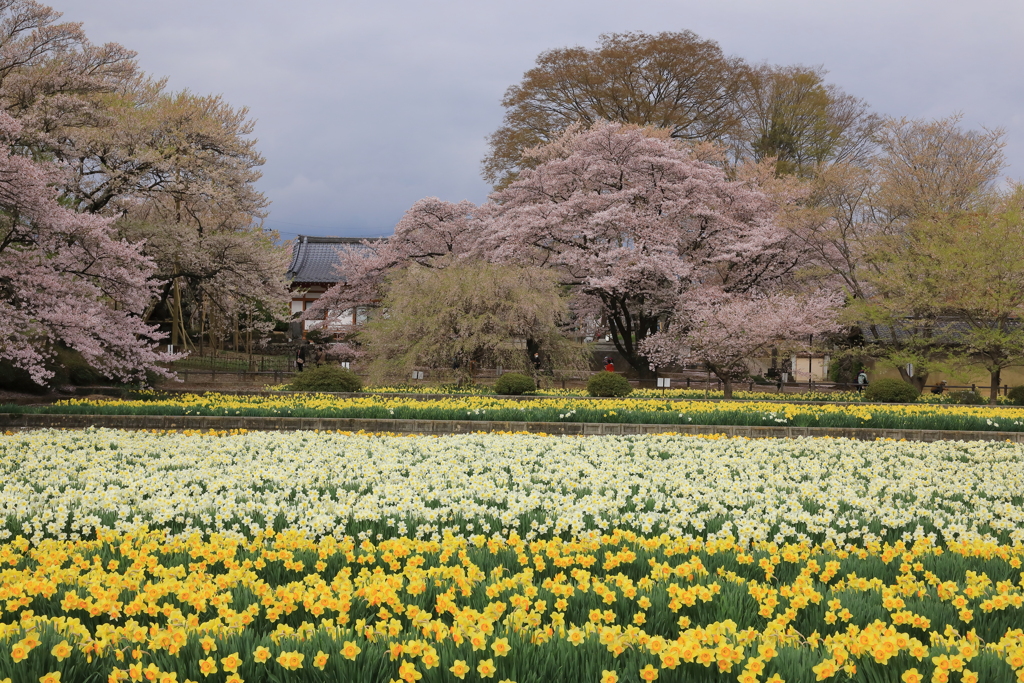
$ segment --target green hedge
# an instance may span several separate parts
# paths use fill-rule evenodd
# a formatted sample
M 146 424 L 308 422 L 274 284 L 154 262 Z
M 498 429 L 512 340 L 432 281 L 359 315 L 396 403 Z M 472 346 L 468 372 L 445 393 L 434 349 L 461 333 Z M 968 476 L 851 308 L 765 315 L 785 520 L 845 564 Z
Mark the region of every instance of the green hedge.
M 327 392 L 362 392 L 362 383 L 360 379 L 355 373 L 335 365 L 324 365 L 319 367 L 315 367 L 296 374 L 291 384 L 292 389 L 298 391 Z
M 519 395 L 533 393 L 536 389 L 536 384 L 532 378 L 520 373 L 509 372 L 500 376 L 495 383 L 494 388 L 494 393 L 501 395 Z
M 602 371 L 592 376 L 589 380 L 587 386 L 587 391 L 591 396 L 600 397 L 622 397 L 631 393 L 632 388 L 628 381 L 622 376 L 612 372 Z
M 884 378 L 870 384 L 864 391 L 865 400 L 869 401 L 893 403 L 908 403 L 916 401 L 920 394 L 918 390 L 903 380 Z

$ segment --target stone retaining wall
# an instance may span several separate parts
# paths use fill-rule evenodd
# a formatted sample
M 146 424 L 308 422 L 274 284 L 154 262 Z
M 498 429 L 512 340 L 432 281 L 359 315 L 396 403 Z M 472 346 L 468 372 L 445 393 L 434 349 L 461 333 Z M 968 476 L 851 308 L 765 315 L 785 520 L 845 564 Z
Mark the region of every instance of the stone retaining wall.
M 754 438 L 837 437 L 865 440 L 884 438 L 930 442 L 941 440 L 977 441 L 982 440 L 1024 443 L 1024 432 L 917 430 L 901 430 L 858 428 L 773 427 L 761 426 L 632 424 L 624 423 L 569 423 L 535 422 L 402 420 L 347 418 L 229 417 L 190 416 L 19 414 L 1 413 L 0 430 L 7 431 L 48 428 L 77 429 L 92 427 L 137 430 L 226 430 L 241 429 L 253 431 L 276 430 L 317 430 L 444 434 L 483 432 L 525 432 L 576 435 L 680 433 L 685 434 L 721 434 Z

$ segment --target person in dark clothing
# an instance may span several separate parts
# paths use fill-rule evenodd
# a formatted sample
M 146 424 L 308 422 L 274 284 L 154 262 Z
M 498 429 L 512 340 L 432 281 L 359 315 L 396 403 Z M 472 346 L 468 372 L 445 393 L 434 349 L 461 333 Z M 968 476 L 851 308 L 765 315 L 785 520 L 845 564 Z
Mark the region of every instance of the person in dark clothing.
M 540 370 L 542 366 L 541 359 L 539 352 L 535 352 L 532 356 L 532 362 L 534 367 L 536 371 Z
M 946 380 L 941 380 L 938 385 L 931 389 L 931 393 L 938 395 L 943 393 L 945 388 L 946 388 L 947 382 Z
M 857 375 L 857 387 L 858 393 L 862 392 L 864 388 L 868 385 L 868 379 L 866 374 L 863 370 Z
M 296 363 L 297 372 L 301 372 L 303 371 L 307 353 L 306 348 L 306 344 L 302 343 L 298 348 L 295 361 Z

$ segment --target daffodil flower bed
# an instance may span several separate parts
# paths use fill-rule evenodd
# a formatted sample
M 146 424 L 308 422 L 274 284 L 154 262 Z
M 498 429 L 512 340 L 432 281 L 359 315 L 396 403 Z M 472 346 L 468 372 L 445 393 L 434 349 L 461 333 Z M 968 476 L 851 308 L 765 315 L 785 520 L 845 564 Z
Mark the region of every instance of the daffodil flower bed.
M 1024 446 L 1006 443 L 918 443 L 832 439 L 755 440 L 676 436 L 580 437 L 481 434 L 439 437 L 325 433 L 154 433 L 95 429 L 79 431 L 45 430 L 0 436 L 0 509 L 3 513 L 0 681 L 111 681 L 200 682 L 581 681 L 897 682 L 1024 681 L 1024 575 Z
M 665 401 L 629 398 L 611 399 L 556 398 L 516 400 L 486 396 L 440 396 L 434 399 L 373 395 L 342 397 L 323 394 L 294 394 L 267 396 L 219 394 L 215 393 L 167 395 L 154 392 L 137 399 L 72 399 L 45 406 L 3 406 L 0 411 L 16 413 L 99 414 L 306 417 L 390 419 L 672 424 L 733 425 L 856 428 L 994 431 L 1024 431 L 1024 407 L 998 407 L 959 405 L 915 404 L 895 405 L 873 404 L 849 405 L 746 401 L 731 402 L 691 401 Z
M 647 535 L 735 537 L 742 545 L 758 541 L 831 543 L 906 542 L 929 536 L 940 543 L 978 539 L 999 543 L 1024 544 L 1024 445 L 1005 442 L 919 442 L 834 439 L 756 439 L 670 435 L 565 437 L 518 434 L 415 436 L 306 432 L 256 432 L 219 435 L 90 429 L 77 431 L 47 430 L 0 435 L 0 540 L 22 535 L 35 545 L 48 538 L 77 541 L 105 528 L 127 533 L 148 527 L 178 535 L 222 533 L 249 537 L 268 529 L 301 531 L 312 538 L 353 536 L 373 540 L 394 535 L 439 541 L 446 532 L 461 535 L 518 533 L 529 541 L 548 536 L 573 537 L 620 528 Z
M 855 391 L 810 391 L 784 394 L 771 390 L 746 390 L 738 389 L 733 392 L 733 398 L 740 400 L 757 400 L 826 401 L 839 402 L 862 401 L 863 395 Z M 493 394 L 493 388 L 483 383 L 462 386 L 450 385 L 412 385 L 368 386 L 363 390 L 370 393 L 454 394 Z M 720 389 L 677 388 L 664 389 L 636 388 L 629 395 L 633 398 L 657 398 L 722 399 L 725 393 Z M 549 389 L 539 389 L 533 393 L 539 396 L 582 397 L 590 396 L 584 388 Z M 937 396 L 929 395 L 920 397 L 920 401 L 941 402 L 942 395 Z M 288 390 L 288 383 L 269 388 L 279 390 Z
M 0 675 L 12 681 L 153 681 L 159 683 L 271 681 L 333 682 L 452 681 L 576 682 L 686 681 L 789 682 L 834 681 L 1024 681 L 1024 634 L 1019 627 L 1024 596 L 1019 578 L 1023 549 L 978 541 L 939 547 L 929 540 L 839 549 L 832 545 L 755 543 L 747 548 L 728 539 L 645 537 L 624 530 L 570 541 L 553 538 L 528 541 L 517 535 L 444 536 L 440 541 L 395 537 L 374 541 L 328 536 L 315 541 L 300 532 L 260 532 L 251 540 L 222 535 L 169 537 L 165 532 L 99 532 L 94 540 L 46 541 L 34 547 L 21 538 L 0 546 L 7 614 L 0 630 Z
M 814 390 L 780 393 L 768 387 L 761 390 L 734 390 L 733 396 L 735 400 L 818 402 L 864 402 L 864 394 L 856 391 L 837 390 L 833 391 Z M 493 394 L 493 388 L 484 384 L 475 384 L 462 386 L 452 385 L 404 385 L 368 386 L 363 391 L 373 393 L 450 394 Z M 678 388 L 679 380 L 673 380 L 677 387 L 668 389 L 636 388 L 628 395 L 632 398 L 724 399 L 724 392 L 720 389 Z M 933 394 L 929 390 L 919 396 L 915 403 L 946 404 L 955 402 L 956 391 L 951 390 L 940 394 Z M 540 396 L 585 397 L 589 394 L 582 388 L 550 389 L 537 389 L 534 394 Z M 268 390 L 288 391 L 289 384 L 269 386 Z M 999 404 L 1013 405 L 1006 396 L 998 396 Z M 987 396 L 987 387 L 980 387 L 981 393 Z

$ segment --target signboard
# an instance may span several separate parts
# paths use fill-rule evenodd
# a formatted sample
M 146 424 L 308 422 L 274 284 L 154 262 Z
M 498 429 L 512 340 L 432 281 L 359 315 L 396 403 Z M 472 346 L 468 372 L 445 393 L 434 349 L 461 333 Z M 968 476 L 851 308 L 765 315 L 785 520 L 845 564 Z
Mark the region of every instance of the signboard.
M 664 389 L 670 388 L 671 384 L 671 378 L 657 378 L 657 384 L 658 388 L 666 388 Z
M 422 371 L 413 371 L 412 374 L 412 379 L 416 380 L 420 380 L 424 379 L 424 372 Z

